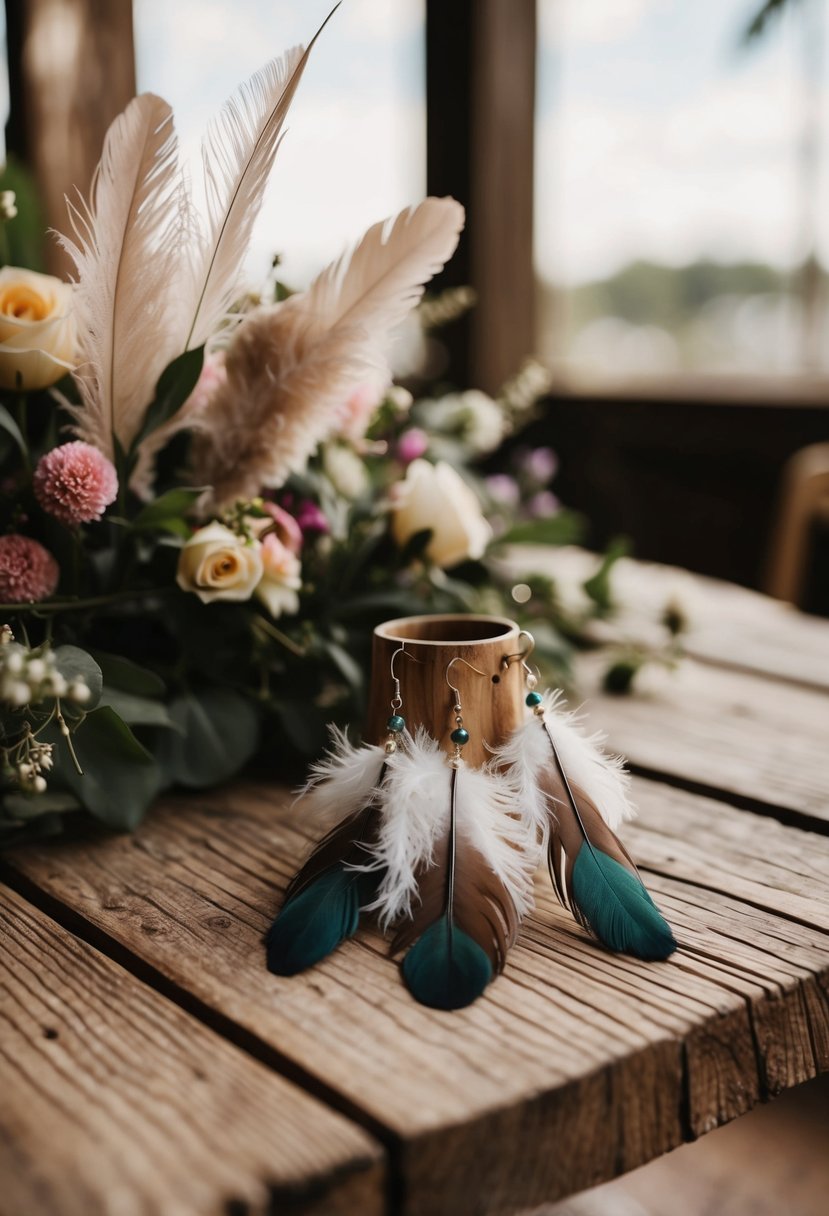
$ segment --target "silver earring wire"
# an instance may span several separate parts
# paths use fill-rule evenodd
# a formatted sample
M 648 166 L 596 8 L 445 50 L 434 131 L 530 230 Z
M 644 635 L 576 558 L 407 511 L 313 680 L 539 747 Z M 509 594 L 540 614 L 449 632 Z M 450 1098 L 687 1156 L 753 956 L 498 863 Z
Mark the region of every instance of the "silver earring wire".
M 452 684 L 449 677 L 453 665 L 457 662 L 463 663 L 479 676 L 486 677 L 486 673 L 477 668 L 460 656 L 456 656 L 448 664 L 445 671 L 445 679 L 455 698 L 453 709 L 455 716 L 455 728 L 451 733 L 450 738 L 454 746 L 454 753 L 452 759 L 453 766 L 457 766 L 461 759 L 461 749 L 469 740 L 469 735 L 464 726 L 462 711 L 461 697 L 459 688 Z
M 403 705 L 400 680 L 395 674 L 395 661 L 400 654 L 417 663 L 422 662 L 405 649 L 405 643 L 392 653 L 390 664 L 390 674 L 393 686 L 393 695 L 390 702 L 391 714 L 387 723 L 388 732 L 384 748 L 386 755 L 390 755 L 397 750 L 397 738 L 405 729 L 406 724 L 405 719 L 399 712 Z
M 532 634 L 528 630 L 523 629 L 519 632 L 518 639 L 520 644 L 522 638 L 528 639 L 528 644 L 526 648 L 514 654 L 502 656 L 501 663 L 501 668 L 506 671 L 513 662 L 520 662 L 526 671 L 529 671 L 528 663 L 527 661 L 535 649 L 535 640 Z

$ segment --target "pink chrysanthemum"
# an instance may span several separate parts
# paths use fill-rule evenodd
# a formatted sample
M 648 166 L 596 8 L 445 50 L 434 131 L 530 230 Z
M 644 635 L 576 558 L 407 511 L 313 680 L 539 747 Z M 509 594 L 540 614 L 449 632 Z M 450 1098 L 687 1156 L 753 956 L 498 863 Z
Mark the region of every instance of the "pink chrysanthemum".
M 58 584 L 59 570 L 57 563 L 51 554 L 34 539 L 18 534 L 0 536 L 0 600 L 12 603 L 22 603 L 42 600 L 53 594 Z
M 72 526 L 100 519 L 106 508 L 115 500 L 118 490 L 118 480 L 114 466 L 96 447 L 81 441 L 74 441 L 54 449 L 41 458 L 34 473 L 33 486 L 37 500 L 46 512 L 64 524 Z

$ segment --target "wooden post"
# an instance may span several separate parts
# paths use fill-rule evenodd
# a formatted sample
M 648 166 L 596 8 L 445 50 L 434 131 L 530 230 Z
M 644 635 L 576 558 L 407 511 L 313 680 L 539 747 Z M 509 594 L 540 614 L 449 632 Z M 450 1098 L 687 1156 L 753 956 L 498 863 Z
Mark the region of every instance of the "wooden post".
M 39 189 L 48 226 L 65 231 L 67 219 L 64 197 L 76 187 L 87 194 L 108 126 L 136 92 L 131 0 L 6 0 L 11 104 L 7 133 L 7 149 L 33 173 Z M 46 263 L 51 272 L 66 276 L 70 262 L 54 241 L 47 241 Z
M 365 740 L 372 743 L 384 741 L 394 691 L 391 674 L 391 656 L 405 643 L 406 655 L 397 655 L 394 674 L 400 681 L 403 704 L 401 711 L 411 732 L 422 725 L 451 752 L 450 734 L 454 727 L 454 696 L 446 680 L 448 663 L 457 656 L 485 674 L 481 676 L 460 661 L 453 666 L 449 679 L 460 690 L 464 724 L 471 737 L 463 752 L 465 761 L 479 767 L 490 757 L 486 747 L 500 746 L 523 719 L 524 682 L 520 661 L 503 664 L 505 656 L 515 656 L 522 649 L 519 643 L 520 625 L 507 618 L 456 614 L 402 618 L 380 625 L 374 630 L 371 687 Z
M 471 284 L 478 294 L 478 303 L 468 320 L 448 333 L 453 378 L 494 393 L 535 349 L 533 235 L 533 168 L 537 0 L 427 0 L 427 180 L 429 193 L 453 195 L 467 207 L 467 232 L 455 257 L 440 280 L 440 285 Z

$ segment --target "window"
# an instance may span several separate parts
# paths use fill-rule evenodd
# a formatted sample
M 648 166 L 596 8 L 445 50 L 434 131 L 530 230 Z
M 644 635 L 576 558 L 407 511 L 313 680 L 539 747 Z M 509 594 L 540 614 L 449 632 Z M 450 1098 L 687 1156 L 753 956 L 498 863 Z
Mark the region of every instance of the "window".
M 315 272 L 372 223 L 419 199 L 425 191 L 425 0 L 350 0 L 339 9 L 315 49 L 288 118 L 287 133 L 279 153 L 268 196 L 256 228 L 249 263 L 253 283 L 264 275 L 275 252 L 285 253 L 280 275 L 293 286 L 304 287 Z M 307 42 L 332 6 L 328 0 L 177 0 L 133 0 L 138 88 L 158 92 L 173 105 L 184 148 L 194 157 L 204 125 L 236 87 L 269 58 L 297 42 Z
M 755 374 L 789 376 L 829 372 L 829 330 L 823 266 L 829 264 L 829 222 L 824 191 L 829 141 L 823 0 L 800 0 L 748 46 L 742 36 L 760 0 L 539 0 L 535 194 L 539 349 L 565 379 L 576 384 L 650 376 Z

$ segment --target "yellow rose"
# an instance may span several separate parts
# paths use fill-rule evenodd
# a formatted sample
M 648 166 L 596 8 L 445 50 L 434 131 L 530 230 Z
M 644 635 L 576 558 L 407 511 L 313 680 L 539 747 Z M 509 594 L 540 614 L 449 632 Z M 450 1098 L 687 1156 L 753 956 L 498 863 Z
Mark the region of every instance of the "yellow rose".
M 406 478 L 393 488 L 392 534 L 401 548 L 417 533 L 429 529 L 433 533 L 424 555 L 439 567 L 450 567 L 466 559 L 476 559 L 482 556 L 492 536 L 492 530 L 483 515 L 476 495 L 450 464 L 441 461 L 434 465 L 424 460 L 415 460 L 408 468 Z
M 0 272 L 0 387 L 8 389 L 38 390 L 53 384 L 74 367 L 76 333 L 71 285 L 51 276 L 13 267 L 5 267 Z
M 263 565 L 259 543 L 249 544 L 228 528 L 216 521 L 198 530 L 185 544 L 180 554 L 176 582 L 182 590 L 195 592 L 205 604 L 215 600 L 244 601 L 249 599 L 260 581 L 263 573 Z

